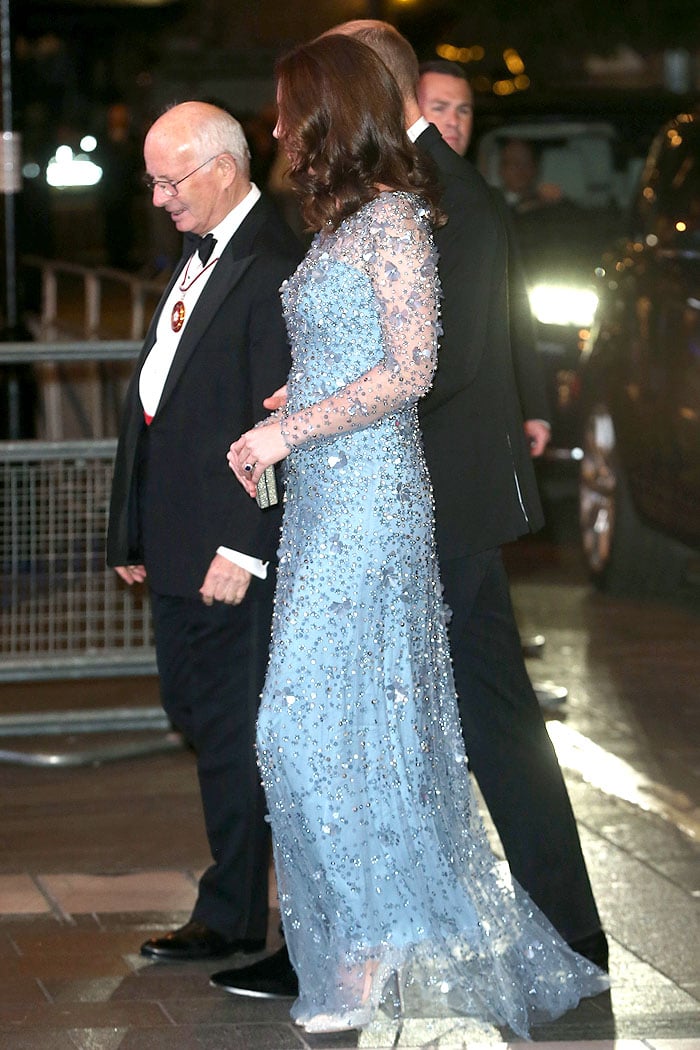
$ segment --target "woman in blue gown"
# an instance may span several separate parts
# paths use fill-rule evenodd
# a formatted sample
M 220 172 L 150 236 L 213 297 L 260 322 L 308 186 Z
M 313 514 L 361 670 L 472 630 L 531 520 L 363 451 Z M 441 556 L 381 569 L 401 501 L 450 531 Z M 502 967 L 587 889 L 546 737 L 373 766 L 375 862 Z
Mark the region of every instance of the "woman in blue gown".
M 390 74 L 372 51 L 352 37 L 329 35 L 297 49 L 278 64 L 279 135 L 310 224 L 317 232 L 307 257 L 281 290 L 293 356 L 285 408 L 232 444 L 228 461 L 252 496 L 263 468 L 285 458 L 286 494 L 270 661 L 258 720 L 258 752 L 272 828 L 278 887 L 286 941 L 301 989 L 291 1014 L 309 1033 L 366 1026 L 380 1009 L 422 1016 L 464 1015 L 506 1026 L 525 1036 L 534 1022 L 552 1019 L 608 986 L 605 975 L 571 951 L 490 850 L 473 795 L 457 712 L 433 534 L 431 490 L 423 456 L 415 402 L 428 390 L 436 364 L 439 333 L 439 287 L 431 228 L 441 218 L 431 173 L 404 133 L 401 96 Z

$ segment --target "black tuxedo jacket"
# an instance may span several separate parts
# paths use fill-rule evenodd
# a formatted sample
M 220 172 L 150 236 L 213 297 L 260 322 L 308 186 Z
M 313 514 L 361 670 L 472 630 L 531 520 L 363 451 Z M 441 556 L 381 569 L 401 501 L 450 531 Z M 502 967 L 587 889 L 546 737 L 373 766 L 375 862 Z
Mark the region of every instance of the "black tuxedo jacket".
M 501 192 L 492 187 L 491 194 L 506 231 L 508 254 L 508 305 L 510 338 L 519 399 L 524 419 L 551 421 L 551 408 L 548 399 L 542 359 L 537 349 L 534 321 L 530 305 L 525 271 L 517 235 L 509 209 Z
M 477 171 L 446 144 L 432 124 L 418 137 L 417 145 L 432 157 L 440 173 L 443 190 L 442 205 L 449 221 L 436 232 L 439 273 L 443 289 L 442 314 L 443 332 L 433 388 L 419 406 L 427 462 L 434 488 L 437 544 L 441 560 L 467 556 L 495 547 L 541 527 L 543 518 L 533 467 L 526 442 L 509 334 L 506 232 L 487 185 Z
M 114 471 L 106 556 L 109 566 L 144 563 L 151 588 L 161 594 L 195 598 L 218 546 L 224 545 L 266 561 L 275 557 L 281 513 L 279 508 L 262 512 L 245 492 L 228 467 L 226 455 L 230 443 L 266 414 L 261 401 L 285 382 L 290 366 L 289 348 L 279 297 L 279 285 L 292 273 L 301 258 L 301 247 L 272 204 L 264 196 L 256 203 L 222 253 L 183 331 L 154 420 L 147 428 L 138 391 L 140 369 L 155 340 L 156 325 L 167 295 L 183 269 L 184 255 L 153 317 L 126 399 Z M 253 598 L 260 581 L 252 580 L 250 593 Z

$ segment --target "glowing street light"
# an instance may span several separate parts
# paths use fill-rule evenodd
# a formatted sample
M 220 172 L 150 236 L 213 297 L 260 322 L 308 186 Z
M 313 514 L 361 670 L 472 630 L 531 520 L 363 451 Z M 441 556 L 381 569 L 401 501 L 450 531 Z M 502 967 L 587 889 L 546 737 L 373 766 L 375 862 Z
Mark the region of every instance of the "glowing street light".
M 96 185 L 101 179 L 103 172 L 101 167 L 93 162 L 84 154 L 74 154 L 70 146 L 62 145 L 57 148 L 55 156 L 47 164 L 46 178 L 49 185 L 58 189 L 88 187 Z

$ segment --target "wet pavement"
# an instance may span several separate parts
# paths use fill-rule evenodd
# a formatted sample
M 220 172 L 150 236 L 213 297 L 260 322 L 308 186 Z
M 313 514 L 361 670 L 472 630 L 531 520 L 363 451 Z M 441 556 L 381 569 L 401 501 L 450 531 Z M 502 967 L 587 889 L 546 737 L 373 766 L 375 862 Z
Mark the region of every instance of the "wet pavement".
M 40 768 L 0 761 L 0 1047 L 4 1050 L 332 1050 L 343 1047 L 450 1047 L 505 1046 L 507 1033 L 470 1029 L 466 1023 L 407 1022 L 401 1032 L 387 1022 L 358 1035 L 307 1036 L 290 1024 L 287 1003 L 239 999 L 207 985 L 210 971 L 245 962 L 241 957 L 214 963 L 152 964 L 138 954 L 145 937 L 187 921 L 198 874 L 207 863 L 193 758 L 189 751 L 176 747 L 164 752 L 86 767 Z M 520 544 L 506 553 L 522 635 L 544 634 L 546 641 L 540 657 L 527 661 L 534 681 L 565 686 L 568 700 L 548 713 L 548 726 L 563 765 L 599 905 L 610 940 L 612 990 L 532 1035 L 554 1049 L 693 1050 L 700 1048 L 700 870 L 698 840 L 700 829 L 700 603 L 693 594 L 675 604 L 637 604 L 594 594 L 587 585 L 575 547 L 570 507 L 549 534 Z M 0 713 L 157 704 L 156 681 L 146 678 L 0 685 Z M 21 748 L 46 752 L 85 746 L 86 739 L 43 738 L 22 740 Z M 272 912 L 269 949 L 277 944 L 277 914 Z M 150 730 L 154 746 L 166 745 L 164 730 Z

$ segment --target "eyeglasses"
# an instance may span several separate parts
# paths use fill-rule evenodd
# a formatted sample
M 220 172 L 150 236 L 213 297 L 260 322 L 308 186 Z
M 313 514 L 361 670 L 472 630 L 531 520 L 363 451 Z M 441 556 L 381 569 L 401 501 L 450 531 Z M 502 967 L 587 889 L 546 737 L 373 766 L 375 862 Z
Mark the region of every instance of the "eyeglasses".
M 160 189 L 162 193 L 169 197 L 174 197 L 178 195 L 178 191 L 177 186 L 218 157 L 220 153 L 211 157 L 197 167 L 181 178 L 177 180 L 161 179 L 156 179 L 152 176 L 148 174 L 143 175 L 143 181 L 150 192 L 154 191 L 156 187 Z

